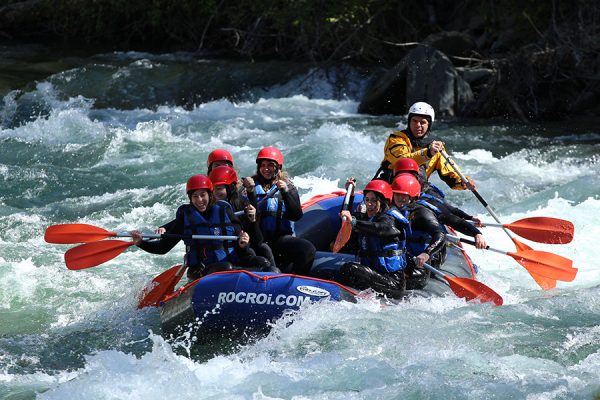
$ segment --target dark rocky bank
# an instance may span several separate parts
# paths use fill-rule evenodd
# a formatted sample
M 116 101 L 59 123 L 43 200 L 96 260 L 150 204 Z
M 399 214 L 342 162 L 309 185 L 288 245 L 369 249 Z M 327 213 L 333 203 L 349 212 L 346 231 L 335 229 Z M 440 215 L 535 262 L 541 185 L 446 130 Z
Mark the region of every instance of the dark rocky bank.
M 532 1 L 479 1 L 447 2 L 439 0 L 421 1 L 369 1 L 361 0 L 277 2 L 263 0 L 227 2 L 223 0 L 139 1 L 99 0 L 95 1 L 3 0 L 0 4 L 0 42 L 7 44 L 18 42 L 37 42 L 74 49 L 83 47 L 110 50 L 174 51 L 181 50 L 252 60 L 283 60 L 309 62 L 321 68 L 347 63 L 358 64 L 371 70 L 371 84 L 360 105 L 360 112 L 375 114 L 404 114 L 411 103 L 418 100 L 428 101 L 443 115 L 473 117 L 509 116 L 527 120 L 600 115 L 600 3 L 590 0 L 536 2 Z

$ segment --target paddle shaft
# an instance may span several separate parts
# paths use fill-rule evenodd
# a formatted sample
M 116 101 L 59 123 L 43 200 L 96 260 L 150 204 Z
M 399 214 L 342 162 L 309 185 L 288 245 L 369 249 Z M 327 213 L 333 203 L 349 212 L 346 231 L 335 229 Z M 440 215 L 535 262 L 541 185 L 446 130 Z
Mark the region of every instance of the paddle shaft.
M 424 263 L 423 266 L 425 268 L 436 275 L 440 276 L 440 277 L 444 278 L 446 275 L 439 270 L 426 263 Z
M 187 239 L 185 238 L 204 240 L 236 240 L 240 239 L 236 236 L 225 236 L 203 235 L 195 235 L 175 234 L 171 234 L 163 233 L 165 234 L 147 233 L 143 233 L 141 236 L 144 238 L 176 238 Z M 114 232 L 114 237 L 132 237 L 131 233 L 127 232 Z
M 354 186 L 356 186 L 352 183 L 351 182 L 348 186 L 342 205 L 342 210 L 348 210 L 350 198 L 351 197 L 354 190 Z M 347 219 L 344 216 L 343 220 Z

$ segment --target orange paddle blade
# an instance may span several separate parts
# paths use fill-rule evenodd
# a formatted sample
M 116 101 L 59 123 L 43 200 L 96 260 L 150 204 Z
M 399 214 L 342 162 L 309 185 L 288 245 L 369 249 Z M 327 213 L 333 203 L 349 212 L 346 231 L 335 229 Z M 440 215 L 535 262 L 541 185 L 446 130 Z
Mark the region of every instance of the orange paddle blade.
M 448 282 L 453 292 L 459 297 L 469 300 L 478 300 L 481 302 L 492 302 L 496 305 L 499 306 L 503 304 L 503 300 L 501 296 L 493 290 L 481 282 L 468 278 L 451 277 L 447 275 L 444 275 L 444 279 Z
M 352 230 L 352 225 L 350 221 L 343 219 L 342 222 L 341 227 L 338 233 L 334 243 L 332 247 L 332 253 L 336 253 L 347 243 L 351 236 Z
M 562 244 L 569 243 L 573 240 L 574 230 L 574 226 L 572 222 L 561 219 L 549 217 L 532 217 L 519 220 L 509 224 L 502 225 L 517 234 L 527 239 L 542 243 L 555 244 Z
M 544 290 L 549 290 L 555 288 L 557 283 L 555 279 L 548 278 L 537 274 L 529 270 L 528 272 L 540 287 Z M 528 250 L 533 250 L 531 247 L 519 241 L 516 238 L 512 237 L 511 238 L 515 245 L 517 249 L 521 251 Z
M 116 257 L 133 244 L 133 242 L 129 242 L 117 240 L 110 240 L 83 244 L 70 249 L 65 254 L 65 261 L 68 269 L 75 270 L 85 269 L 96 266 Z
M 529 273 L 539 286 L 544 290 L 548 290 L 552 289 L 556 287 L 557 281 L 554 279 L 549 278 L 538 275 L 530 271 L 528 271 Z
M 523 250 L 515 252 L 507 252 L 506 254 L 514 258 L 520 264 L 527 269 L 530 273 L 555 280 L 566 281 L 570 281 L 574 280 L 578 270 L 572 267 L 572 260 L 558 255 L 557 254 L 534 250 Z
M 59 224 L 48 227 L 45 232 L 44 238 L 47 243 L 60 244 L 84 243 L 97 241 L 114 236 L 117 234 L 95 226 L 86 224 Z
M 178 264 L 165 271 L 156 277 L 145 287 L 140 295 L 140 299 L 138 303 L 138 307 L 139 309 L 147 307 L 155 307 L 159 306 L 161 301 L 169 294 L 173 293 L 175 286 L 181 279 L 186 268 L 182 265 Z

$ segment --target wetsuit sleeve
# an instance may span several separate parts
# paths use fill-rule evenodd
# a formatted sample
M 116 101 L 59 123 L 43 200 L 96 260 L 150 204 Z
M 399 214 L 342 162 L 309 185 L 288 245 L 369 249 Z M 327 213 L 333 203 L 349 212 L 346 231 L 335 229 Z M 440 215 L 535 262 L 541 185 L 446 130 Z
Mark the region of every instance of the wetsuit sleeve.
M 471 223 L 464 219 L 452 214 L 443 217 L 443 223 L 451 227 L 457 231 L 466 235 L 474 237 L 478 234 L 481 234 L 481 231 Z
M 417 163 L 419 165 L 425 164 L 429 159 L 427 152 L 427 148 L 419 149 L 414 149 L 409 139 L 404 132 L 393 132 L 388 138 L 384 147 L 384 162 L 386 161 L 390 164 L 387 164 L 389 169 L 393 170 L 395 163 L 402 158 L 413 158 Z
M 303 216 L 303 212 L 301 206 L 299 195 L 297 190 L 290 181 L 287 181 L 288 189 L 284 192 L 280 192 L 286 208 L 283 217 L 291 221 L 298 221 Z
M 386 214 L 380 214 L 372 221 L 366 221 L 357 219 L 354 228 L 357 231 L 364 234 L 373 235 L 383 238 L 402 236 L 403 232 L 396 228 L 393 217 Z
M 415 230 L 419 230 L 430 234 L 432 238 L 424 252 L 431 255 L 440 251 L 446 245 L 446 237 L 443 231 L 443 228 L 439 222 L 434 212 L 429 209 L 419 205 L 410 216 L 411 227 Z
M 258 218 L 253 222 L 248 218 L 246 214 L 245 214 L 238 218 L 240 219 L 242 229 L 249 234 L 250 238 L 250 243 L 253 248 L 259 245 L 264 242 L 264 238 L 260 229 L 260 226 L 258 222 Z
M 446 202 L 444 205 L 449 211 L 451 213 L 456 216 L 466 220 L 472 220 L 473 217 L 457 207 L 455 207 L 451 205 Z
M 139 246 L 143 250 L 153 254 L 165 254 L 169 252 L 182 238 L 175 238 L 165 237 L 158 240 L 146 241 L 142 241 Z M 183 218 L 177 218 L 169 223 L 168 222 L 169 228 L 165 234 L 176 234 L 180 235 L 183 234 Z
M 438 200 L 430 200 L 440 210 L 441 214 L 438 218 L 439 222 L 449 226 L 466 235 L 473 236 L 482 233 L 474 225 L 468 222 L 473 217 L 456 207 L 452 206 L 446 202 L 442 202 Z
M 174 223 L 175 223 L 175 220 L 173 220 L 161 226 L 160 227 L 160 228 L 164 228 L 166 230 L 164 231 L 169 231 Z
M 260 233 L 253 231 L 246 231 L 250 237 L 250 244 L 244 248 L 241 248 L 237 240 L 233 242 L 233 246 L 234 250 L 239 258 L 242 259 L 254 255 L 254 252 L 250 249 L 253 242 L 253 235 L 260 235 Z M 235 230 L 235 234 L 239 235 L 241 229 L 244 229 L 243 222 L 243 218 L 237 217 L 234 213 L 232 207 L 226 207 L 225 210 Z M 262 241 L 262 234 L 259 239 Z M 258 227 L 254 229 L 259 231 Z

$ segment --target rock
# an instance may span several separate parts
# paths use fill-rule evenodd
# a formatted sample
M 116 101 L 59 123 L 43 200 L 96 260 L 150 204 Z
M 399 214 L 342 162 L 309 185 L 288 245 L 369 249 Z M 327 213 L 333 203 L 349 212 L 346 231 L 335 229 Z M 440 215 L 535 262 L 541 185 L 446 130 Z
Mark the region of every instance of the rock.
M 486 68 L 476 67 L 472 68 L 466 67 L 457 67 L 456 69 L 459 74 L 465 81 L 471 85 L 476 84 L 483 81 L 487 81 L 489 79 L 495 74 L 495 70 L 490 68 Z
M 423 42 L 423 44 L 428 45 L 440 51 L 448 56 L 468 56 L 477 48 L 475 41 L 468 35 L 464 33 L 455 31 L 448 32 L 441 32 L 429 35 Z
M 411 104 L 418 101 L 425 101 L 432 105 L 438 115 L 458 115 L 464 107 L 473 100 L 473 94 L 468 83 L 460 77 L 448 57 L 441 52 L 429 46 L 421 45 L 411 51 L 395 66 L 374 83 L 366 92 L 358 108 L 358 112 L 379 115 L 385 114 L 404 115 Z

